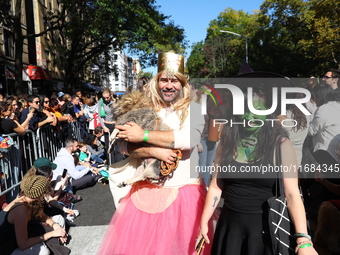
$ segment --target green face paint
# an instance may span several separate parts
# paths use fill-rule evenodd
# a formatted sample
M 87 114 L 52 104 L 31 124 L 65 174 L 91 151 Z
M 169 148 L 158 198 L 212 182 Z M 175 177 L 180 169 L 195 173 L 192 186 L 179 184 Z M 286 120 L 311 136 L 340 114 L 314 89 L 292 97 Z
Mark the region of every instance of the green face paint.
M 245 123 L 244 128 L 248 136 L 256 134 L 260 129 L 263 125 L 265 121 L 267 116 L 265 115 L 259 115 L 252 113 L 247 107 L 244 114 L 238 117 L 237 116 L 238 121 L 245 121 Z M 260 110 L 266 110 L 267 108 L 264 103 L 262 99 L 257 96 L 254 96 L 252 102 L 255 109 Z
M 237 121 L 244 123 L 243 130 L 244 128 L 246 137 L 242 138 L 239 142 L 237 150 L 238 154 L 236 160 L 242 162 L 249 162 L 253 160 L 253 155 L 252 153 L 255 149 L 257 143 L 257 139 L 256 137 L 257 133 L 261 128 L 266 120 L 267 116 L 265 115 L 259 115 L 252 113 L 247 107 L 244 114 L 237 117 Z M 266 110 L 267 108 L 264 103 L 263 99 L 255 95 L 252 102 L 255 109 L 260 110 Z

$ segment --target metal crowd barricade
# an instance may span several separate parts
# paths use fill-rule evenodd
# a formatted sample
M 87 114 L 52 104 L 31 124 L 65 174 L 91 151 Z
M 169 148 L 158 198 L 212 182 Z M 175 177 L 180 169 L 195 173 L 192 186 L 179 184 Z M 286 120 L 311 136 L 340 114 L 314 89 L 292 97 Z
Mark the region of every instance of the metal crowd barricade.
M 12 146 L 5 151 L 3 150 L 1 153 L 0 163 L 1 181 L 0 197 L 6 193 L 7 201 L 13 200 L 19 193 L 19 188 L 20 182 L 27 171 L 32 165 L 34 161 L 37 157 L 37 149 L 35 141 L 35 135 L 33 131 L 27 130 L 25 135 L 19 135 L 16 133 L 14 133 L 3 135 L 3 137 L 7 136 L 11 137 L 14 143 Z
M 23 177 L 33 164 L 35 160 L 41 157 L 46 157 L 53 161 L 59 151 L 64 145 L 67 138 L 63 136 L 62 132 L 57 132 L 57 128 L 47 125 L 37 129 L 35 132 L 31 130 L 26 130 L 26 135 L 19 135 L 16 133 L 7 134 L 2 136 L 10 136 L 14 143 L 7 151 L 2 151 L 0 159 L 0 208 L 1 206 L 1 199 L 5 194 L 7 202 L 9 202 L 16 198 L 19 193 L 20 183 Z M 72 126 L 73 132 L 73 137 L 79 141 L 82 140 L 80 134 L 78 122 L 73 122 Z
M 82 140 L 80 136 L 80 132 L 79 125 L 78 121 L 73 121 L 75 122 L 71 122 L 73 133 L 74 138 L 78 140 L 78 141 Z
M 18 147 L 20 152 L 20 157 L 22 168 L 24 172 L 25 173 L 32 166 L 34 161 L 38 158 L 38 147 L 36 141 L 36 136 L 34 131 L 30 130 L 26 130 L 26 135 L 22 136 L 15 133 L 10 134 Z
M 49 125 L 38 128 L 36 131 L 36 141 L 38 145 L 38 157 L 36 158 L 44 157 L 48 158 L 52 161 L 56 156 L 59 150 L 63 147 L 64 141 L 64 139 L 61 132 L 57 132 L 56 128 L 52 126 Z

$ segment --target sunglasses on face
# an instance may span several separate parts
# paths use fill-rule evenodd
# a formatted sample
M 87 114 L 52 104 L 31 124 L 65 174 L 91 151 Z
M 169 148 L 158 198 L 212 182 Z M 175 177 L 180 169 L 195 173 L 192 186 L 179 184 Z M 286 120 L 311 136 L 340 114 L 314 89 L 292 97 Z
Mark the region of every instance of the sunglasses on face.
M 51 101 L 44 101 L 44 103 L 49 103 Z
M 40 101 L 33 101 L 33 103 L 38 104 L 40 104 Z

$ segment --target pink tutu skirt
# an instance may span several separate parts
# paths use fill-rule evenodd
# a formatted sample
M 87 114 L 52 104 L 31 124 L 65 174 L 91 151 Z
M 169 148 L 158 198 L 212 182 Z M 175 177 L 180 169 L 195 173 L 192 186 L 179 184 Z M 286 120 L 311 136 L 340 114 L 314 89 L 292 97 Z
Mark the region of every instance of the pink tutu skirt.
M 102 243 L 96 255 L 191 255 L 196 254 L 195 247 L 196 238 L 198 233 L 206 195 L 206 190 L 204 185 L 196 185 L 198 184 L 187 185 L 177 189 L 171 188 L 157 188 L 145 182 L 133 186 L 128 196 L 122 200 L 111 221 Z M 207 255 L 210 254 L 211 244 L 206 244 L 201 254 Z M 208 238 L 212 241 L 212 233 Z

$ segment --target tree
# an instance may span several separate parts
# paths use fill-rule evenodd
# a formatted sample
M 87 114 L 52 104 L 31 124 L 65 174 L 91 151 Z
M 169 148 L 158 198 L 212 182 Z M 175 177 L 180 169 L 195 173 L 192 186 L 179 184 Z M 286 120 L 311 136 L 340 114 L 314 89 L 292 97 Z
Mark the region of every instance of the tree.
M 263 43 L 258 49 L 260 54 L 267 59 L 267 64 L 266 68 L 273 68 L 277 71 L 288 76 L 303 76 L 318 75 L 330 67 L 339 67 L 339 61 L 340 55 L 338 50 L 340 46 L 339 38 L 340 26 L 338 10 L 339 2 L 334 0 L 325 0 L 321 1 L 313 0 L 306 1 L 302 0 L 269 0 L 265 0 L 261 7 L 261 17 L 260 21 L 261 25 L 257 32 L 257 37 L 261 38 Z
M 183 52 L 186 46 L 186 42 L 183 29 L 177 26 L 171 21 L 167 23 L 168 17 L 158 11 L 158 7 L 154 5 L 155 0 L 96 0 L 92 1 L 72 0 L 63 0 L 63 5 L 68 14 L 67 19 L 63 22 L 69 22 L 69 26 L 64 26 L 60 33 L 64 47 L 62 51 L 66 60 L 65 65 L 66 77 L 68 84 L 72 83 L 77 74 L 81 74 L 86 66 L 90 63 L 94 62 L 98 59 L 99 55 L 104 54 L 106 59 L 110 60 L 110 50 L 120 50 L 124 48 L 129 48 L 130 52 L 140 57 L 140 61 L 145 66 L 157 64 L 157 53 L 161 51 L 172 49 L 178 52 Z M 99 67 L 105 74 L 114 71 L 105 64 Z M 68 45 L 64 42 L 70 42 Z
M 206 39 L 204 41 L 194 44 L 191 54 L 188 60 L 188 68 L 192 77 L 227 77 L 236 75 L 242 60 L 245 59 L 245 39 L 234 35 L 220 32 L 222 30 L 234 32 L 244 36 L 251 37 L 253 33 L 253 27 L 257 26 L 257 13 L 251 14 L 246 13 L 242 10 L 236 11 L 231 8 L 227 8 L 225 11 L 220 13 L 217 19 L 210 21 L 209 27 L 207 33 Z
M 205 41 L 194 44 L 188 63 L 191 76 L 202 77 L 214 77 L 231 76 L 237 74 L 238 67 L 244 55 L 244 39 L 230 34 L 220 34 L 219 30 L 231 31 L 248 37 L 249 51 L 249 63 L 254 71 L 268 71 L 278 73 L 290 77 L 317 76 L 324 73 L 329 68 L 340 68 L 340 16 L 339 12 L 340 2 L 336 0 L 265 0 L 260 8 L 260 12 L 249 14 L 228 8 L 215 19 L 211 20 Z M 221 37 L 225 39 L 224 47 L 216 38 Z

